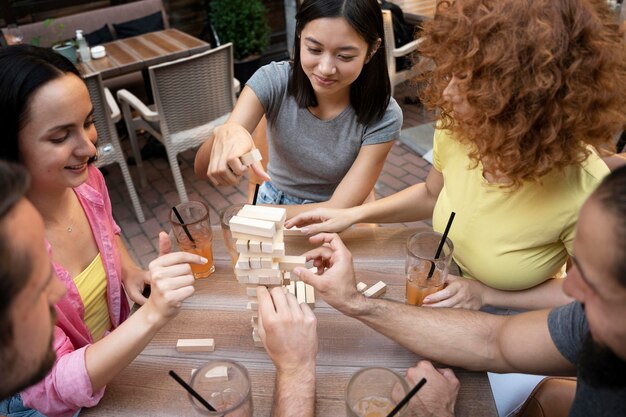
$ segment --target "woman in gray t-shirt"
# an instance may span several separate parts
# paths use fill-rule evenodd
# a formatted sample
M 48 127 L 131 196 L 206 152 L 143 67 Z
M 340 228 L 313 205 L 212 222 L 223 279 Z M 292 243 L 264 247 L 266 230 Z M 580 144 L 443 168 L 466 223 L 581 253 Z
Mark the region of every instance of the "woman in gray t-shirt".
M 306 209 L 316 206 L 337 207 L 350 207 L 361 204 L 372 190 L 394 140 L 398 138 L 402 122 L 402 113 L 391 92 L 384 51 L 379 50 L 384 36 L 381 10 L 376 0 L 334 1 L 306 0 L 296 16 L 295 54 L 293 62 L 271 63 L 258 70 L 244 88 L 227 122 L 215 129 L 214 134 L 200 149 L 196 157 L 196 175 L 209 179 L 216 185 L 236 184 L 247 170 L 238 158 L 254 147 L 251 134 L 265 115 L 267 122 L 267 138 L 270 158 L 267 174 L 260 163 L 253 164 L 252 170 L 265 181 L 259 193 L 259 203 L 288 204 L 289 217 L 305 209 L 300 204 L 311 203 Z

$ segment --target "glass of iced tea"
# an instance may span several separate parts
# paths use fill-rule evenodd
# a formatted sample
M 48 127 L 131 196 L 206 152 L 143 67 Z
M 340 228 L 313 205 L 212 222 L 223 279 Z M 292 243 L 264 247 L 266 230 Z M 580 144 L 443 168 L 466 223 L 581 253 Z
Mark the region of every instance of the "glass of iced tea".
M 212 231 L 209 216 L 209 211 L 204 203 L 197 201 L 190 201 L 176 205 L 176 209 L 181 217 L 180 220 L 173 209 L 170 215 L 170 221 L 172 225 L 172 230 L 179 247 L 183 251 L 200 255 L 204 257 L 209 261 L 205 264 L 190 264 L 194 277 L 197 279 L 205 278 L 211 275 L 215 270 L 212 249 Z
M 233 268 L 235 267 L 239 255 L 236 248 L 236 239 L 233 238 L 230 231 L 230 227 L 229 223 L 231 218 L 236 215 L 242 209 L 245 204 L 242 203 L 229 206 L 225 208 L 219 212 L 220 220 L 221 227 L 224 241 L 232 262 Z
M 406 276 L 406 304 L 421 306 L 425 297 L 442 289 L 449 270 L 452 258 L 454 247 L 451 240 L 447 238 L 442 248 L 440 255 L 436 259 L 436 253 L 442 238 L 442 234 L 435 232 L 420 232 L 410 237 L 407 241 L 407 251 L 405 268 Z
M 250 379 L 246 368 L 238 362 L 227 360 L 216 360 L 206 364 L 194 372 L 190 382 L 191 387 L 207 401 L 216 411 L 210 411 L 195 398 L 189 394 L 190 400 L 197 411 L 204 415 L 226 417 L 253 417 L 253 409 Z
M 345 399 L 346 403 L 346 415 L 349 417 L 385 417 L 393 410 L 396 405 L 408 392 L 410 388 L 404 378 L 395 372 L 389 369 L 380 367 L 363 368 L 355 373 L 351 378 L 347 386 Z M 405 414 L 407 408 L 405 405 L 396 416 L 401 416 Z

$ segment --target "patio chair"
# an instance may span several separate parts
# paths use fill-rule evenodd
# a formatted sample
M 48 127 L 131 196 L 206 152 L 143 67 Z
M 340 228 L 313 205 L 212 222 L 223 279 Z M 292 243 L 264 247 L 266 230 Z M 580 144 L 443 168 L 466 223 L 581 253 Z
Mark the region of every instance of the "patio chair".
M 115 123 L 121 119 L 120 110 L 111 93 L 108 89 L 104 88 L 100 74 L 94 74 L 89 76 L 85 77 L 85 82 L 88 88 L 94 111 L 94 123 L 98 134 L 97 153 L 98 157 L 95 165 L 98 167 L 109 165 L 113 163 L 118 163 L 127 186 L 130 197 L 139 223 L 143 223 L 145 219 L 136 190 L 133 183 L 117 134 Z
M 215 127 L 225 122 L 234 106 L 235 98 L 232 43 L 224 45 L 193 56 L 150 67 L 149 71 L 155 102 L 156 111 L 147 106 L 126 90 L 117 91 L 117 97 L 121 105 L 136 162 L 140 172 L 142 184 L 147 183 L 143 169 L 143 165 L 137 142 L 136 132 L 139 128 L 146 130 L 164 145 L 181 203 L 189 201 L 177 159 L 177 154 L 200 145 L 211 135 Z M 132 116 L 131 109 L 138 113 L 137 117 Z
M 382 9 L 383 17 L 386 58 L 391 87 L 391 93 L 394 93 L 395 86 L 415 77 L 420 74 L 420 69 L 416 62 L 409 69 L 397 71 L 396 66 L 396 58 L 407 56 L 414 52 L 418 47 L 422 40 L 418 38 L 396 49 L 391 11 Z

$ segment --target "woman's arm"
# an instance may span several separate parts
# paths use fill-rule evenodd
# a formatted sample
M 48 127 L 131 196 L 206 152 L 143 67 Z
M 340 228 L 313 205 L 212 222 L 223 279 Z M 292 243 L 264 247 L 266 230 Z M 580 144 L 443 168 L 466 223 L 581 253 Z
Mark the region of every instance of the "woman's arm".
M 330 199 L 324 202 L 301 205 L 289 205 L 281 206 L 287 209 L 287 217 L 289 218 L 303 212 L 317 208 L 347 208 L 356 206 L 362 204 L 373 188 L 383 167 L 388 153 L 395 141 L 390 141 L 384 143 L 362 146 L 355 160 L 350 169 L 338 185 Z
M 231 185 L 239 183 L 240 179 L 247 171 L 247 167 L 241 164 L 239 157 L 253 149 L 254 145 L 251 135 L 264 114 L 264 109 L 259 99 L 251 88 L 245 86 L 233 110 L 226 123 L 215 128 L 212 136 L 206 140 L 197 152 L 194 164 L 194 171 L 196 176 L 201 179 L 209 179 L 214 185 Z M 270 180 L 259 162 L 250 166 L 263 179 Z
M 444 289 L 428 296 L 424 300 L 424 307 L 440 307 L 472 309 L 477 310 L 484 306 L 489 306 L 501 308 L 508 308 L 518 310 L 535 310 L 554 307 L 566 304 L 573 300 L 562 291 L 563 279 L 549 279 L 543 283 L 525 290 L 513 291 L 498 290 L 484 285 L 480 281 L 449 275 L 447 280 L 448 284 Z
M 122 281 L 126 292 L 130 299 L 139 305 L 143 305 L 147 300 L 142 294 L 146 284 L 150 284 L 150 273 L 138 266 L 130 255 L 121 237 L 119 235 L 115 238 L 120 251 L 122 272 Z
M 432 167 L 425 182 L 417 184 L 385 198 L 369 203 L 347 209 L 337 209 L 319 208 L 297 215 L 286 222 L 285 227 L 290 228 L 294 226 L 302 227 L 305 234 L 314 234 L 326 231 L 331 232 L 339 232 L 356 223 L 388 223 L 416 221 L 431 217 L 437 200 L 443 186 L 443 177 L 441 173 Z
M 146 303 L 117 328 L 104 338 L 87 347 L 85 355 L 85 365 L 92 385 L 93 391 L 97 391 L 103 387 L 122 370 L 142 351 L 159 329 L 171 319 L 178 314 L 184 300 L 193 294 L 195 281 L 188 263 L 206 263 L 206 259 L 194 254 L 182 252 L 170 253 L 171 245 L 167 233 L 161 232 L 159 236 L 160 257 L 150 263 L 151 287 L 151 295 Z

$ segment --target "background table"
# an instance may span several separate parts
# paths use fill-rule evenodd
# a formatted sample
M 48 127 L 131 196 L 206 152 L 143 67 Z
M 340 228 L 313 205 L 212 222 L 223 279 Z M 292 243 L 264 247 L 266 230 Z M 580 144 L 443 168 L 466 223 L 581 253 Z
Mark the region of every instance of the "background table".
M 214 229 L 214 252 L 216 271 L 209 279 L 197 281 L 195 295 L 186 301 L 180 314 L 161 330 L 137 359 L 109 384 L 105 396 L 97 407 L 82 412 L 80 416 L 196 416 L 184 390 L 167 375 L 170 368 L 189 380 L 191 368 L 197 368 L 207 361 L 215 359 L 233 359 L 245 365 L 251 375 L 255 416 L 269 417 L 274 387 L 275 368 L 263 348 L 254 347 L 251 334 L 251 314 L 246 308 L 245 286 L 236 283 L 219 229 Z M 344 391 L 350 376 L 360 368 L 371 366 L 389 367 L 402 374 L 420 358 L 358 321 L 343 315 L 318 298 L 315 313 L 318 319 L 319 347 L 317 362 L 317 415 L 333 417 L 345 416 Z M 406 239 L 415 229 L 378 227 L 372 228 L 355 228 L 341 235 L 353 253 L 358 279 L 370 285 L 382 280 L 388 284 L 388 291 L 384 297 L 403 302 L 405 293 L 404 250 Z M 461 387 L 456 416 L 497 416 L 487 374 L 457 370 Z M 216 347 L 213 353 L 178 353 L 175 348 L 177 338 L 214 338 Z M 287 254 L 299 254 L 311 247 L 303 237 L 286 237 Z
M 85 63 L 78 63 L 77 67 L 84 76 L 99 72 L 104 80 L 105 79 L 139 70 L 144 70 L 153 65 L 181 58 L 205 51 L 211 48 L 211 44 L 175 29 L 168 29 L 160 31 L 152 32 L 130 38 L 126 38 L 103 44 L 106 49 L 106 57 L 98 59 L 92 59 Z

